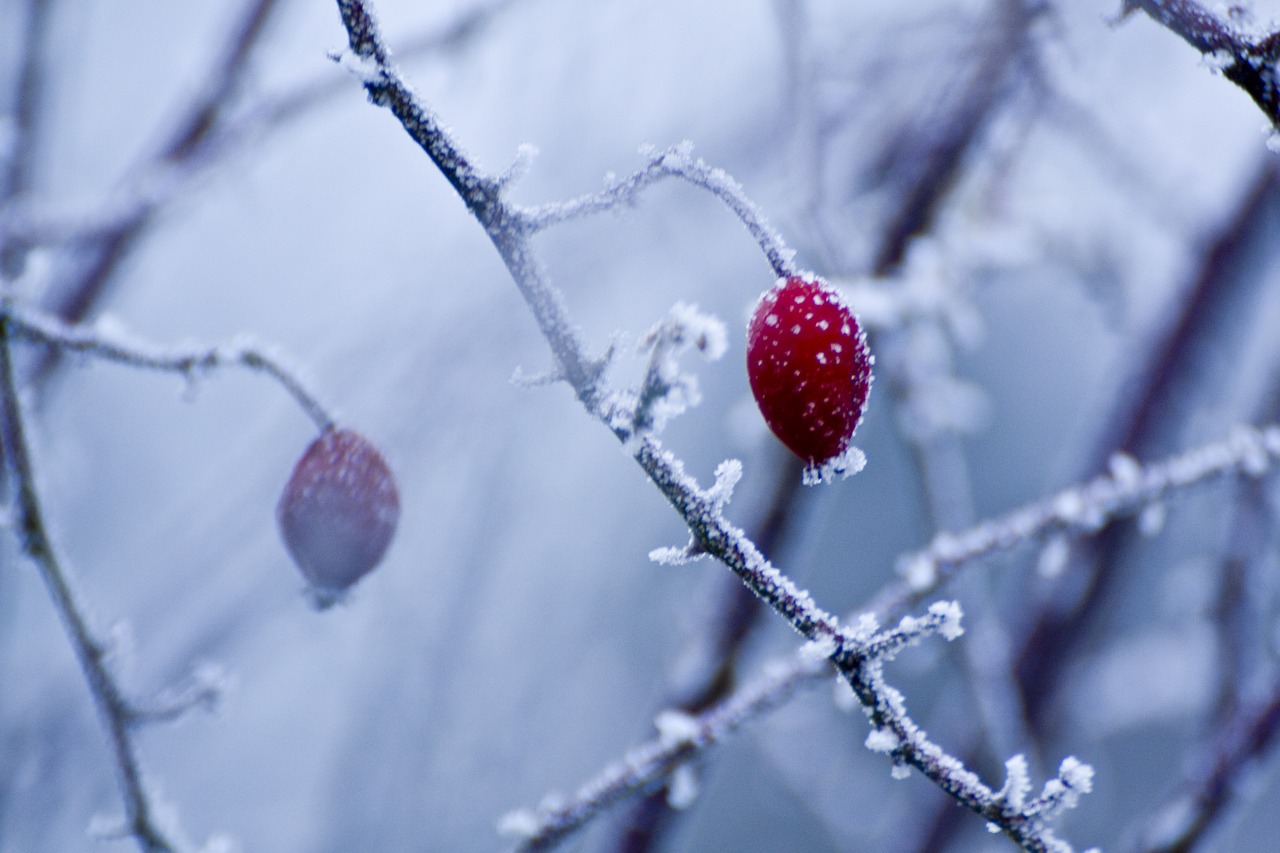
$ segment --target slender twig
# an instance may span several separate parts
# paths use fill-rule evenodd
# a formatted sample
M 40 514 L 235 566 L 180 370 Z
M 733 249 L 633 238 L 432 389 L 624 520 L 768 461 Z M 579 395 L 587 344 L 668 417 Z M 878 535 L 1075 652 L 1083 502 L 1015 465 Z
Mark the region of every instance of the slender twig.
M 177 373 L 189 378 L 217 369 L 235 365 L 264 373 L 283 387 L 322 432 L 333 426 L 336 419 L 300 377 L 297 370 L 286 366 L 281 356 L 270 352 L 246 339 L 238 339 L 226 345 L 214 346 L 160 347 L 98 327 L 68 324 L 51 315 L 28 308 L 0 302 L 0 312 L 9 319 L 14 335 L 26 340 L 50 345 L 62 351 L 84 354 L 135 367 Z
M 155 810 L 144 783 L 131 728 L 136 716 L 108 667 L 109 648 L 96 638 L 88 623 L 87 612 L 72 585 L 63 562 L 49 534 L 35 482 L 36 477 L 25 428 L 11 352 L 14 325 L 8 317 L 0 316 L 0 428 L 8 470 L 16 485 L 16 525 L 23 550 L 36 565 L 66 631 L 108 733 L 125 808 L 125 829 L 146 853 L 170 853 L 179 847 L 156 823 Z
M 755 545 L 723 516 L 723 510 L 741 469 L 736 463 L 722 465 L 713 488 L 703 490 L 684 472 L 682 464 L 650 434 L 634 435 L 628 414 L 602 378 L 602 364 L 589 358 L 558 293 L 551 286 L 531 246 L 527 218 L 507 204 L 502 195 L 503 183 L 476 168 L 437 117 L 417 98 L 396 69 L 366 3 L 355 0 L 337 0 L 350 50 L 337 58 L 361 81 L 372 103 L 392 111 L 414 142 L 425 151 L 490 237 L 549 344 L 560 371 L 590 415 L 607 424 L 685 521 L 697 550 L 722 562 L 801 635 L 829 650 L 829 658 L 854 689 L 876 730 L 896 739 L 890 752 L 896 765 L 914 767 L 962 805 L 986 819 L 1028 851 L 1048 851 L 1057 842 L 1043 821 L 1057 809 L 1032 804 L 1014 809 L 956 760 L 926 738 L 907 715 L 900 696 L 883 682 L 877 659 L 867 657 L 868 647 L 766 560 Z M 1070 790 L 1079 789 L 1082 775 L 1065 763 L 1058 785 Z

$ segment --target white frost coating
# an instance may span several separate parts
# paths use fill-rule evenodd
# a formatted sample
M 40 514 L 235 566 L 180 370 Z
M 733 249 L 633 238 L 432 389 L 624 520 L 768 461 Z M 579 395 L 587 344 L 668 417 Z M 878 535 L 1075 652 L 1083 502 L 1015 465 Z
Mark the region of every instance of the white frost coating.
M 711 362 L 719 359 L 727 352 L 728 338 L 725 323 L 713 315 L 701 313 L 696 304 L 677 302 L 669 311 L 669 321 L 673 328 L 678 329 L 683 340 L 697 349 Z
M 850 634 L 850 638 L 855 642 L 864 643 L 870 640 L 873 635 L 878 631 L 880 627 L 878 617 L 873 613 L 867 612 L 859 615 L 857 624 Z
M 843 479 L 858 473 L 865 467 L 867 460 L 864 452 L 856 446 L 851 445 L 844 453 L 830 459 L 819 466 L 809 465 L 803 470 L 802 481 L 804 485 L 815 485 L 834 482 L 838 479 Z
M 829 658 L 837 651 L 838 645 L 835 639 L 830 636 L 824 636 L 805 643 L 800 647 L 799 654 L 802 661 L 809 663 L 815 663 Z
M 957 601 L 942 601 L 931 604 L 928 613 L 940 620 L 937 630 L 947 641 L 953 641 L 964 633 L 962 622 L 963 610 Z
M 743 467 L 741 461 L 737 459 L 729 459 L 721 462 L 715 472 L 715 481 L 713 485 L 707 492 L 707 497 L 718 509 L 722 509 L 732 497 L 733 491 L 743 474 Z
M 896 780 L 904 780 L 909 778 L 911 770 L 909 765 L 900 763 L 896 763 L 891 766 L 891 777 Z
M 541 830 L 541 823 L 536 812 L 529 808 L 521 808 L 506 813 L 499 818 L 497 824 L 497 831 L 501 836 L 518 839 L 525 839 L 535 837 Z
M 383 83 L 387 80 L 386 70 L 374 57 L 360 57 L 348 48 L 330 54 L 330 58 L 364 85 Z
M 1118 486 L 1127 490 L 1135 489 L 1140 485 L 1142 476 L 1142 467 L 1132 456 L 1123 452 L 1116 452 L 1110 457 L 1109 466 L 1112 477 Z
M 1047 781 L 1037 803 L 1039 815 L 1044 819 L 1049 819 L 1062 812 L 1077 807 L 1081 795 L 1091 793 L 1094 771 L 1091 766 L 1080 761 L 1072 755 L 1063 759 L 1059 767 L 1058 777 Z
M 868 734 L 864 743 L 867 749 L 873 752 L 885 754 L 893 752 L 901 743 L 900 738 L 890 729 L 872 729 Z
M 700 792 L 700 787 L 695 770 L 691 764 L 685 763 L 677 767 L 671 775 L 668 785 L 666 799 L 669 806 L 678 811 L 687 809 L 695 802 Z
M 1041 550 L 1037 563 L 1037 572 L 1040 577 L 1049 580 L 1059 577 L 1067 566 L 1070 553 L 1070 546 L 1066 536 L 1054 536 L 1047 541 Z
M 680 547 L 669 546 L 651 550 L 648 554 L 650 561 L 662 565 L 672 566 L 686 564 L 707 555 L 701 553 L 694 553 L 690 546 Z
M 1137 525 L 1141 534 L 1148 537 L 1157 536 L 1164 528 L 1168 516 L 1167 506 L 1164 502 L 1156 501 L 1145 507 L 1139 515 Z
M 1274 153 L 1280 154 L 1280 132 L 1273 127 L 1265 125 L 1262 129 L 1266 136 L 1265 144 L 1268 150 Z
M 673 709 L 668 709 L 659 713 L 654 720 L 654 725 L 658 732 L 660 742 L 667 747 L 696 742 L 700 733 L 700 725 L 698 719 L 685 712 Z
M 897 572 L 913 592 L 922 592 L 932 588 L 938 583 L 938 574 L 936 562 L 926 554 L 916 553 L 898 562 Z
M 667 317 L 647 332 L 637 343 L 638 352 L 650 352 L 650 362 L 640 390 L 635 392 L 634 415 L 630 426 L 633 434 L 661 431 L 668 422 L 688 409 L 699 404 L 701 397 L 696 376 L 679 372 L 678 355 L 693 347 L 710 360 L 720 358 L 727 347 L 727 334 L 723 323 L 714 317 L 702 314 L 695 305 L 678 302 L 669 310 Z M 634 446 L 627 451 L 634 455 Z
M 1017 754 L 1005 762 L 1007 776 L 1005 785 L 999 793 L 1000 797 L 1012 807 L 1019 810 L 1023 808 L 1031 788 L 1028 765 L 1025 755 Z

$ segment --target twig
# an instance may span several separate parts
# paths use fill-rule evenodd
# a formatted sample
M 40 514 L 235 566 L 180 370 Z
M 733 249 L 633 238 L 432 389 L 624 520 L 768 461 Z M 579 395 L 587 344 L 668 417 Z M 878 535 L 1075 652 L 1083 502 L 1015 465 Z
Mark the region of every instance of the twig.
M 99 328 L 68 324 L 48 314 L 0 301 L 0 314 L 8 318 L 14 335 L 33 342 L 51 345 L 60 350 L 88 355 L 141 368 L 178 373 L 188 378 L 216 369 L 235 365 L 264 373 L 286 390 L 322 432 L 334 425 L 336 419 L 298 375 L 297 370 L 286 367 L 279 355 L 270 353 L 246 339 L 238 339 L 226 345 L 206 347 L 163 348 Z
M 154 809 L 144 784 L 131 729 L 136 716 L 106 664 L 110 649 L 96 639 L 55 546 L 50 538 L 39 498 L 10 351 L 14 331 L 11 319 L 0 315 L 0 428 L 8 469 L 16 485 L 16 522 L 22 548 L 37 566 L 68 636 L 109 735 L 125 809 L 125 826 L 145 853 L 171 853 L 179 848 L 156 823 Z

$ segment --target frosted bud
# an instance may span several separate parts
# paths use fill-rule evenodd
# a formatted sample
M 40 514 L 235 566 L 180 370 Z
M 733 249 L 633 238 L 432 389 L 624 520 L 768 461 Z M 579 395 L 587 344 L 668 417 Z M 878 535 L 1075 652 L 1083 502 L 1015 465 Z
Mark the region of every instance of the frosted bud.
M 381 561 L 395 533 L 401 508 L 394 476 L 380 452 L 364 437 L 350 430 L 328 428 L 312 443 L 297 463 L 277 506 L 277 519 L 284 544 L 321 604 L 331 603 Z

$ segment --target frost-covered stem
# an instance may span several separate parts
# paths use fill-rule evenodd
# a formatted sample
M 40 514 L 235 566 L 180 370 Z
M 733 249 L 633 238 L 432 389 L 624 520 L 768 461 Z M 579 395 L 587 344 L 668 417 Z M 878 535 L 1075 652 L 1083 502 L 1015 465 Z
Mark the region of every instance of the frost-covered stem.
M 132 735 L 133 711 L 107 665 L 108 647 L 95 637 L 88 623 L 85 607 L 81 604 L 48 532 L 38 492 L 11 355 L 12 321 L 0 316 L 0 436 L 3 440 L 5 460 L 16 489 L 15 522 L 22 549 L 36 565 L 67 633 L 109 736 L 124 804 L 127 831 L 146 853 L 166 853 L 178 848 L 153 821 L 153 808 L 146 793 Z
M 1116 518 L 1131 515 L 1175 493 L 1208 480 L 1230 475 L 1260 476 L 1280 460 L 1280 424 L 1259 427 L 1238 426 L 1229 437 L 1144 466 L 1125 454 L 1116 454 L 1107 473 L 1006 514 L 981 522 L 965 531 L 937 534 L 926 548 L 900 557 L 898 567 L 905 580 L 882 589 L 871 608 L 875 612 L 900 612 L 935 590 L 966 563 L 1052 534 L 1081 535 L 1095 533 Z
M 1275 63 L 1280 56 L 1280 32 L 1274 32 L 1260 38 L 1255 38 L 1240 31 L 1194 0 L 1124 0 L 1120 15 L 1121 19 L 1139 10 L 1177 35 L 1201 53 L 1213 58 L 1223 75 L 1246 91 L 1274 124 L 1280 126 L 1280 94 Z
M 698 649 L 699 665 L 694 672 L 687 674 L 659 706 L 674 708 L 691 715 L 703 715 L 734 695 L 733 691 L 743 687 L 737 676 L 739 660 L 755 626 L 761 622 L 767 611 L 753 594 L 734 575 L 718 576 L 715 590 L 706 606 L 708 617 L 700 621 L 702 635 L 692 642 Z M 804 464 L 790 452 L 777 452 L 781 472 L 775 477 L 773 491 L 769 503 L 753 526 L 751 538 L 763 553 L 778 554 L 787 546 L 799 500 L 798 489 Z M 671 804 L 671 787 L 664 784 L 646 790 L 617 823 L 613 838 L 613 849 L 635 853 L 660 848 L 663 832 L 681 811 Z M 785 666 L 767 675 L 764 680 L 799 679 L 814 661 L 806 657 L 798 667 Z M 816 667 L 820 672 L 831 675 L 830 666 Z M 743 696 L 748 695 L 755 685 L 746 685 Z
M 798 272 L 793 260 L 794 252 L 790 250 L 740 184 L 720 168 L 710 166 L 703 159 L 693 157 L 691 143 L 685 142 L 662 151 L 647 151 L 649 158 L 647 165 L 623 179 L 612 181 L 604 191 L 589 194 L 564 202 L 520 209 L 530 233 L 537 232 L 559 224 L 635 203 L 643 191 L 666 178 L 677 177 L 712 194 L 719 199 L 737 216 L 760 247 L 777 277 L 788 277 Z
M 211 347 L 162 348 L 131 339 L 118 339 L 98 329 L 65 323 L 50 315 L 0 300 L 0 313 L 9 319 L 14 336 L 66 350 L 140 368 L 177 373 L 189 378 L 215 369 L 238 366 L 266 374 L 288 392 L 321 432 L 333 426 L 336 419 L 297 374 L 283 364 L 279 357 L 243 341 Z
M 705 713 L 691 718 L 687 737 L 659 736 L 637 747 L 582 786 L 569 799 L 549 803 L 534 810 L 522 810 L 509 814 L 503 821 L 503 831 L 520 836 L 519 849 L 525 851 L 549 849 L 609 808 L 638 791 L 645 791 L 662 782 L 677 766 L 725 739 L 744 723 L 786 703 L 797 689 L 813 678 L 831 671 L 825 661 L 809 657 L 803 666 L 783 668 L 754 680 Z

